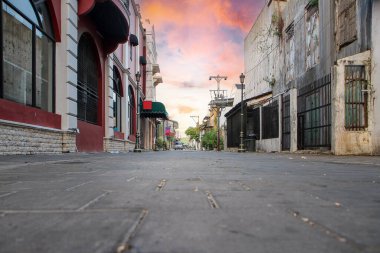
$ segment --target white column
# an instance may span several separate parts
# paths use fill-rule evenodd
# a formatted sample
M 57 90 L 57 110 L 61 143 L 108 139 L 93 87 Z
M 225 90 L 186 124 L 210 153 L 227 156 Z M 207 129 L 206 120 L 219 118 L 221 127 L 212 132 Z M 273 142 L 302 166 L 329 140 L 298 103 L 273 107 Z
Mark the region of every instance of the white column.
M 61 1 L 61 29 L 62 41 L 56 44 L 56 113 L 62 115 L 62 124 L 61 126 L 63 130 L 73 129 L 77 129 L 77 68 L 78 36 L 78 14 L 77 16 L 78 5 L 77 0 L 68 0 L 64 1 Z
M 290 137 L 290 152 L 294 152 L 297 151 L 298 133 L 298 127 L 297 108 L 297 98 L 298 100 L 297 94 L 297 90 L 298 89 L 294 88 L 289 91 L 290 97 L 290 132 L 291 130 Z
M 113 105 L 113 61 L 114 54 L 110 54 L 107 58 L 106 62 L 105 77 L 106 78 L 105 83 L 106 83 L 105 96 L 106 99 L 105 104 L 106 108 L 105 109 L 105 132 L 106 130 L 105 137 L 107 138 L 111 138 L 114 134 L 114 119 L 113 114 L 114 110 Z

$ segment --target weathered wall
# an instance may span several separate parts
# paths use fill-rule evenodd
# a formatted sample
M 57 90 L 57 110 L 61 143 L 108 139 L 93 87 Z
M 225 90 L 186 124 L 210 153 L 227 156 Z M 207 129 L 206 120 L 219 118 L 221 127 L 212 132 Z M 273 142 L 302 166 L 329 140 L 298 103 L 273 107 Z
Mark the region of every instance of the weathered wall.
M 310 0 L 297 0 L 293 1 L 289 1 L 283 12 L 284 24 L 284 30 L 294 21 L 294 26 L 295 51 L 294 68 L 294 78 L 293 82 L 287 82 L 286 78 L 286 70 L 284 67 L 281 71 L 281 78 L 280 83 L 281 87 L 277 90 L 285 90 L 291 88 L 301 88 L 330 73 L 334 58 L 334 44 L 333 40 L 334 32 L 334 21 L 333 10 L 334 8 L 333 1 L 319 1 L 319 61 L 314 67 L 307 69 L 306 62 L 307 57 L 306 32 L 306 26 L 305 28 L 306 18 L 305 9 Z M 286 41 L 283 41 L 282 47 L 285 47 Z M 285 31 L 283 37 L 286 36 Z M 283 54 L 286 50 L 282 50 Z
M 280 152 L 281 150 L 281 142 L 280 138 L 274 138 L 272 139 L 268 139 L 260 140 L 256 141 L 256 149 L 257 151 L 270 152 Z
M 297 151 L 297 131 L 298 127 L 297 123 L 297 89 L 294 88 L 289 91 L 290 95 L 290 127 L 291 131 L 290 138 L 290 151 L 293 152 Z
M 244 41 L 245 71 L 246 78 L 245 80 L 246 86 L 244 99 L 256 96 L 270 91 L 276 86 L 278 81 L 280 78 L 280 70 L 283 64 L 284 64 L 280 57 L 280 39 L 279 35 L 282 28 L 277 21 L 280 20 L 282 10 L 286 4 L 286 2 L 273 1 L 269 6 L 265 5 L 256 21 Z M 234 105 L 238 104 L 241 99 L 239 90 L 237 90 L 234 101 Z M 274 86 L 270 84 L 273 81 Z
M 372 19 L 372 10 L 373 0 L 357 0 L 356 3 L 357 16 L 356 17 L 356 28 L 352 28 L 357 30 L 357 40 L 346 46 L 340 49 L 336 45 L 332 45 L 338 51 L 336 55 L 336 59 L 344 58 L 348 56 L 357 54 L 371 49 L 371 43 L 372 35 L 371 37 L 372 31 L 371 33 L 372 25 L 371 27 Z
M 373 103 L 374 113 L 373 111 L 374 119 L 374 124 L 373 137 L 372 135 L 373 141 L 373 153 L 380 156 L 380 99 L 379 95 L 380 91 L 380 34 L 380 1 L 373 1 L 372 32 L 372 66 L 371 71 L 372 69 L 372 75 L 371 84 L 373 85 L 372 90 L 374 93 Z
M 373 96 L 369 95 L 368 102 L 368 129 L 364 131 L 348 131 L 345 127 L 345 66 L 350 65 L 362 65 L 367 64 L 368 71 L 370 66 L 369 67 L 371 53 L 368 51 L 336 61 L 338 66 L 334 67 L 332 86 L 332 141 L 332 152 L 337 155 L 361 155 L 366 154 L 368 155 L 373 153 L 372 145 L 373 137 L 373 109 L 371 101 Z

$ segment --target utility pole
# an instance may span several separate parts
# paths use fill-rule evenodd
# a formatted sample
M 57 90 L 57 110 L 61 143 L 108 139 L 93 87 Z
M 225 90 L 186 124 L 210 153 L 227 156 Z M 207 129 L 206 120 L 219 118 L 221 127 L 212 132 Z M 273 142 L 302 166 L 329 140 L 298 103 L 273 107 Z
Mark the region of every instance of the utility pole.
M 214 98 L 215 104 L 214 106 L 217 108 L 217 151 L 220 151 L 220 121 L 221 109 L 225 107 L 221 100 L 225 99 L 225 97 L 224 93 L 228 92 L 225 90 L 220 90 L 220 82 L 223 80 L 227 80 L 228 77 L 226 76 L 220 76 L 219 74 L 216 76 L 211 76 L 210 75 L 209 80 L 215 79 L 217 83 L 217 90 L 210 90 L 211 93 Z

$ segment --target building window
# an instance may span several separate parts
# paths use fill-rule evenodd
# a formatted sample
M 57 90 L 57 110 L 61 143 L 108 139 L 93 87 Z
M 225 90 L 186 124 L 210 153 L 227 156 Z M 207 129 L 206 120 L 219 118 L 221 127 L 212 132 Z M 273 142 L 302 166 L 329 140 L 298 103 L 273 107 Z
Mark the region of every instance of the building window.
M 266 139 L 277 138 L 279 137 L 279 113 L 278 102 L 279 101 L 275 100 L 269 104 L 263 107 L 262 108 L 262 139 Z
M 306 8 L 306 61 L 307 69 L 309 69 L 316 65 L 319 61 L 319 13 L 318 4 L 314 4 L 314 5 L 309 4 Z
M 99 84 L 98 72 L 99 74 L 98 65 L 98 57 L 95 45 L 91 37 L 88 33 L 84 33 L 79 40 L 78 51 L 78 87 L 77 85 L 78 93 L 78 99 L 77 103 L 78 107 L 78 119 L 94 124 L 98 124 L 98 113 L 99 103 L 98 90 Z
M 128 92 L 129 100 L 128 107 L 129 125 L 129 135 L 133 135 L 135 132 L 135 112 L 135 102 L 133 90 L 131 86 L 129 86 Z
M 119 72 L 115 66 L 113 68 L 113 108 L 114 126 L 114 130 L 121 132 L 122 130 L 122 98 L 122 87 L 121 78 Z
M 293 22 L 285 29 L 286 35 L 286 47 L 285 51 L 286 63 L 286 82 L 291 82 L 294 78 L 294 68 L 295 52 L 294 33 L 294 22 Z
M 357 39 L 356 14 L 357 16 L 356 4 L 356 0 L 338 0 L 337 5 L 337 47 L 341 48 L 351 43 Z
M 2 79 L 0 89 L 0 97 L 12 101 L 31 106 L 50 112 L 54 111 L 54 53 L 55 46 L 48 8 L 43 1 L 28 1 L 4 0 L 0 1 L 2 10 L 1 17 L 1 43 L 2 47 L 1 56 L 1 63 Z
M 368 120 L 367 101 L 368 97 L 367 92 L 367 84 L 365 68 L 364 66 L 346 66 L 345 69 L 345 126 L 347 130 L 354 131 L 364 130 L 368 125 Z

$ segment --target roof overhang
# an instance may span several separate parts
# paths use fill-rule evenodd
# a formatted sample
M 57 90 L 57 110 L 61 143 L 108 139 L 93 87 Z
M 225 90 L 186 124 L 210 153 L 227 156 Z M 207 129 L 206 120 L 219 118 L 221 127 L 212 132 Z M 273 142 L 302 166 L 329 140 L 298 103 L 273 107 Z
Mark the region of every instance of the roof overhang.
M 124 43 L 128 41 L 129 33 L 129 28 L 128 17 L 125 9 L 120 0 L 78 0 L 78 15 L 88 15 L 95 25 L 97 30 L 101 35 L 104 38 L 105 52 L 107 54 L 111 53 L 116 50 L 118 44 Z
M 141 107 L 141 112 L 140 114 L 142 118 L 155 118 L 168 119 L 168 114 L 167 112 L 164 104 L 160 102 L 144 101 L 144 102 Z

